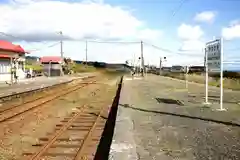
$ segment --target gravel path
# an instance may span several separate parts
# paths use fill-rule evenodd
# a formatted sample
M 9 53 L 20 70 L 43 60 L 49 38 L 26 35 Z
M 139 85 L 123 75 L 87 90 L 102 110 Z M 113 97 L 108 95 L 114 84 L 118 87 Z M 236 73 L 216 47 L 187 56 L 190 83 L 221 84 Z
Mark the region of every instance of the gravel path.
M 228 125 L 224 125 L 220 123 L 215 123 L 208 120 L 209 119 L 218 119 L 222 117 L 215 117 L 215 115 L 224 114 L 223 120 L 227 119 L 228 120 L 235 116 L 239 115 L 238 108 L 235 106 L 229 106 L 228 102 L 225 106 L 230 110 L 224 113 L 216 111 L 213 105 L 213 109 L 207 108 L 202 109 L 200 103 L 196 105 L 200 100 L 196 98 L 197 101 L 187 103 L 190 98 L 185 95 L 194 92 L 198 94 L 201 92 L 201 88 L 196 86 L 190 86 L 191 88 L 190 93 L 184 92 L 185 85 L 173 80 L 171 81 L 162 77 L 149 76 L 143 80 L 139 79 L 133 80 L 125 80 L 124 83 L 119 106 L 119 110 L 116 125 L 115 133 L 113 143 L 111 148 L 112 152 L 110 157 L 115 160 L 123 160 L 132 159 L 128 157 L 134 156 L 134 159 L 151 160 L 194 160 L 192 159 L 201 160 L 236 160 L 240 159 L 240 128 Z M 178 99 L 185 102 L 183 105 L 160 103 L 157 102 L 156 97 L 163 98 L 171 98 Z M 131 133 L 126 131 L 124 135 L 119 128 L 125 129 L 120 126 L 127 126 Z M 115 146 L 120 145 L 126 147 L 121 149 L 120 149 Z M 231 110 L 233 108 L 235 108 L 235 114 L 233 116 Z M 125 155 L 129 155 L 122 158 L 119 157 L 120 154 Z M 205 117 L 205 120 L 201 120 L 199 116 Z M 174 91 L 177 87 L 179 90 Z M 181 88 L 183 92 L 179 92 Z
M 76 109 L 84 104 L 93 105 L 99 105 L 104 102 L 105 104 L 107 99 L 111 105 L 112 97 L 114 96 L 116 88 L 116 79 L 108 79 L 101 76 L 101 80 L 97 82 L 104 82 L 106 85 L 99 84 L 95 84 L 88 86 L 85 88 L 77 91 L 59 99 L 46 104 L 39 110 L 35 111 L 35 112 L 23 117 L 22 119 L 18 119 L 4 124 L 0 124 L 1 131 L 0 132 L 0 160 L 7 160 L 11 159 L 13 160 L 17 160 L 21 159 L 22 153 L 26 151 L 34 151 L 35 148 L 30 146 L 37 143 L 39 137 L 44 137 L 49 132 L 51 132 L 55 125 L 67 115 Z

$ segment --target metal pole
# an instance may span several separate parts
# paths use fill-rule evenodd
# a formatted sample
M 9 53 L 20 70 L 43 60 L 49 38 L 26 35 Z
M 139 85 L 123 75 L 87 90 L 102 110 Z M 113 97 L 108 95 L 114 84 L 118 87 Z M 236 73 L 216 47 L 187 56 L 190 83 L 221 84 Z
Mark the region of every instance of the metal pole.
M 87 61 L 88 55 L 87 50 L 88 52 L 88 44 L 86 40 L 86 62 L 85 62 L 87 66 Z
M 63 60 L 63 45 L 62 36 L 63 34 L 61 30 L 60 32 L 59 32 L 61 36 L 60 45 L 60 52 L 62 60 Z
M 162 66 L 162 58 L 160 57 L 159 72 L 160 77 L 161 76 Z
M 61 36 L 60 45 L 60 49 L 61 59 L 62 61 L 61 62 L 62 64 L 61 65 L 63 66 L 64 61 L 63 48 L 63 39 L 62 41 L 63 34 L 61 30 L 60 32 L 59 32 Z M 63 76 L 64 75 L 63 70 L 61 66 L 61 75 Z
M 188 89 L 188 66 L 185 66 L 185 88 Z
M 221 54 L 220 52 L 221 56 L 221 61 L 220 59 L 221 63 L 220 61 L 221 65 L 221 66 L 220 69 L 221 67 L 220 73 L 221 71 L 220 76 L 220 110 L 225 110 L 223 107 L 223 38 L 221 38 Z
M 208 57 L 207 53 L 206 48 L 204 49 L 205 53 L 205 103 L 208 104 L 209 104 L 208 99 Z
M 10 70 L 11 76 L 11 86 L 13 83 L 13 59 L 14 58 L 10 57 L 11 71 Z
M 51 61 L 49 61 L 49 69 L 48 67 L 49 70 L 48 77 L 52 76 L 51 75 Z
M 143 50 L 143 42 L 141 40 L 141 62 L 142 70 L 141 75 L 143 78 L 144 74 L 143 73 L 145 69 L 144 68 L 144 63 Z

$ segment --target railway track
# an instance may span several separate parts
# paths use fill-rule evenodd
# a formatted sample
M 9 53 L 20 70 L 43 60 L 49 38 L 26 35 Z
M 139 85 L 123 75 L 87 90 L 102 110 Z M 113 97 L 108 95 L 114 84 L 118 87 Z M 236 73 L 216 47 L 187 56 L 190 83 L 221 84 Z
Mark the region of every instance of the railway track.
M 89 82 L 78 83 L 75 85 L 68 88 L 65 88 L 63 91 L 55 93 L 55 91 L 53 94 L 40 97 L 36 99 L 29 101 L 23 103 L 19 105 L 12 106 L 0 111 L 0 123 L 6 122 L 7 121 L 11 119 L 20 115 L 22 115 L 45 104 L 54 100 L 62 96 L 63 96 L 87 86 L 96 82 L 96 80 L 93 80 Z M 90 80 L 92 78 L 91 76 Z
M 56 88 L 62 85 L 71 83 L 72 82 L 76 80 L 76 79 L 66 82 L 63 82 L 59 84 L 55 84 L 50 86 L 45 86 L 45 87 L 43 86 L 39 88 L 35 89 L 32 89 L 20 92 L 13 92 L 12 94 L 3 96 L 0 96 L 0 100 L 1 104 L 3 102 L 7 102 L 20 97 L 25 96 L 32 96 L 32 94 L 37 93 L 48 90 L 51 90 Z M 93 78 L 96 76 L 88 76 L 90 77 L 86 77 L 80 78 L 83 80 Z
M 113 105 L 117 105 L 119 98 L 121 89 L 122 81 L 122 77 L 119 83 L 116 94 L 112 102 L 112 99 L 104 100 L 98 103 L 98 105 L 94 107 L 94 106 L 85 105 L 78 107 L 78 111 L 73 112 L 68 116 L 63 119 L 60 123 L 56 125 L 53 131 L 49 133 L 44 137 L 39 138 L 36 144 L 32 145 L 35 149 L 30 151 L 24 152 L 23 155 L 25 160 L 87 160 L 92 160 L 97 157 L 96 153 L 98 149 L 101 138 L 112 106 Z M 100 90 L 98 89 L 94 93 Z M 105 105 L 110 103 L 111 105 Z M 92 95 L 95 96 L 96 94 Z
M 109 112 L 110 107 L 104 106 L 106 105 L 96 108 L 86 105 L 82 105 L 77 112 L 74 112 L 69 116 L 62 120 L 60 124 L 57 124 L 53 133 L 49 133 L 46 137 L 39 138 L 39 143 L 32 146 L 39 147 L 35 153 L 27 152 L 23 154 L 25 158 L 23 159 L 36 160 L 44 159 L 45 160 L 50 159 L 63 160 L 61 159 L 68 160 L 73 160 L 94 159 L 95 154 L 103 131 L 107 120 L 108 110 Z

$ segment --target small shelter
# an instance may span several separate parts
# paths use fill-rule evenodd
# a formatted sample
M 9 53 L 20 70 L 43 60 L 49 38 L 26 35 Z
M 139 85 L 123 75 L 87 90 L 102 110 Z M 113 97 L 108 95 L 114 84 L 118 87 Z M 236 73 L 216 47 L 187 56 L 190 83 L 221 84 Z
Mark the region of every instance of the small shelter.
M 10 81 L 12 82 L 14 77 L 13 76 L 13 71 L 12 73 L 13 68 L 18 71 L 18 78 L 21 79 L 25 78 L 25 72 L 24 74 L 25 68 L 25 55 L 26 53 L 23 48 L 19 45 L 15 45 L 10 42 L 2 40 L 0 40 L 0 81 L 6 81 L 6 82 Z
M 60 56 L 45 56 L 41 58 L 40 61 L 41 62 L 43 66 L 43 70 L 44 74 L 50 77 L 55 76 L 59 76 L 63 75 L 63 71 L 62 67 L 64 62 Z

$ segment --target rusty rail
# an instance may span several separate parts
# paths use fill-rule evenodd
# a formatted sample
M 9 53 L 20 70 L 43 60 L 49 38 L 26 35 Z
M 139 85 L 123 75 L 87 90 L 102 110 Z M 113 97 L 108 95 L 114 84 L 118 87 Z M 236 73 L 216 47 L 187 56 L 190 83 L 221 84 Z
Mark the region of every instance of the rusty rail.
M 62 124 L 57 124 L 55 130 L 59 131 L 55 132 L 51 138 L 45 137 L 38 139 L 41 141 L 47 143 L 40 143 L 32 146 L 41 147 L 37 153 L 29 153 L 27 152 L 23 155 L 32 157 L 28 160 L 38 160 L 42 159 L 46 157 L 67 157 L 73 160 L 77 160 L 82 159 L 88 157 L 86 156 L 93 158 L 94 154 L 93 152 L 96 151 L 99 140 L 100 142 L 101 135 L 105 125 L 106 119 L 102 115 L 107 108 L 106 106 L 99 108 L 92 109 L 94 108 L 88 108 L 87 104 L 80 107 L 78 112 L 72 113 L 71 117 L 66 118 L 62 121 Z M 95 142 L 91 149 L 95 147 L 93 151 L 88 148 L 90 142 Z M 74 152 L 68 153 L 63 153 L 68 149 L 74 149 Z M 50 150 L 52 149 L 60 149 L 58 150 L 64 149 L 64 151 L 60 151 L 56 152 Z M 62 144 L 63 141 L 68 144 Z M 101 124 L 101 119 L 105 119 L 103 120 Z M 79 135 L 73 139 L 74 136 Z M 72 142 L 79 142 L 76 144 Z M 64 134 L 70 136 L 64 136 Z
M 48 96 L 55 94 L 56 93 L 50 93 L 52 94 L 47 94 L 34 99 L 29 101 L 24 102 L 20 104 L 14 105 L 5 109 L 1 110 L 0 109 L 0 114 L 6 111 L 11 110 L 16 107 L 22 106 L 22 105 L 26 104 L 42 99 L 47 97 Z M 40 93 L 41 89 L 52 89 L 50 88 L 56 89 L 53 87 L 56 87 L 62 85 L 69 84 L 74 81 L 79 79 L 74 79 L 76 80 L 70 80 L 72 81 L 65 82 L 58 84 L 54 84 L 54 85 L 43 88 L 35 89 L 37 90 L 27 91 L 22 92 L 19 94 L 23 94 L 33 92 L 39 91 Z M 96 76 L 89 76 L 91 77 L 87 77 L 81 78 L 82 80 L 94 78 Z M 89 82 L 82 82 L 80 83 L 77 84 L 84 84 L 88 85 Z M 95 85 L 96 81 L 95 81 L 90 82 L 93 84 L 94 83 Z M 20 93 L 15 94 L 17 95 Z M 73 87 L 75 87 L 74 85 Z
M 79 110 L 74 112 L 69 116 L 63 119 L 60 123 L 56 125 L 55 130 L 51 133 L 47 133 L 46 137 L 42 137 L 38 139 L 38 143 L 31 146 L 39 147 L 41 148 L 34 148 L 37 150 L 23 153 L 25 159 L 33 160 L 50 159 L 55 158 L 53 159 L 58 159 L 85 160 L 83 159 L 93 160 L 98 149 L 98 146 L 105 128 L 105 125 L 108 119 L 110 108 L 103 104 L 101 107 L 93 107 L 85 105 L 78 107 Z M 115 101 L 119 99 L 120 91 L 121 85 L 119 85 L 116 96 L 113 103 L 117 103 Z M 95 93 L 100 90 L 98 88 Z M 122 78 L 119 83 L 121 84 Z
M 6 99 L 12 97 L 16 97 L 21 96 L 21 95 L 30 93 L 35 92 L 40 92 L 44 90 L 45 89 L 50 89 L 54 87 L 58 87 L 57 86 L 70 83 L 76 80 L 77 79 L 72 79 L 72 80 L 64 82 L 58 84 L 54 84 L 52 85 L 39 88 L 35 89 L 31 89 L 26 91 L 16 92 L 18 93 L 13 93 L 8 95 L 0 96 L 0 100 Z M 84 80 L 86 79 L 93 78 L 96 76 L 90 76 L 81 78 L 80 79 Z
M 48 95 L 38 99 L 36 99 L 32 101 L 27 102 L 20 105 L 17 105 L 15 106 L 2 111 L 1 113 L 0 111 L 0 123 L 4 122 L 15 117 L 30 111 L 41 106 L 58 98 L 63 96 L 80 89 L 93 83 L 96 82 L 95 79 L 94 81 L 87 83 L 83 85 L 79 86 L 80 83 L 81 85 L 81 82 L 74 86 L 69 88 L 66 90 L 57 94 L 51 95 L 50 96 Z M 23 109 L 23 110 L 19 112 L 13 113 L 14 110 L 24 107 L 24 105 L 30 105 L 30 107 L 28 109 L 27 107 Z M 9 114 L 11 115 L 7 116 L 5 116 Z

